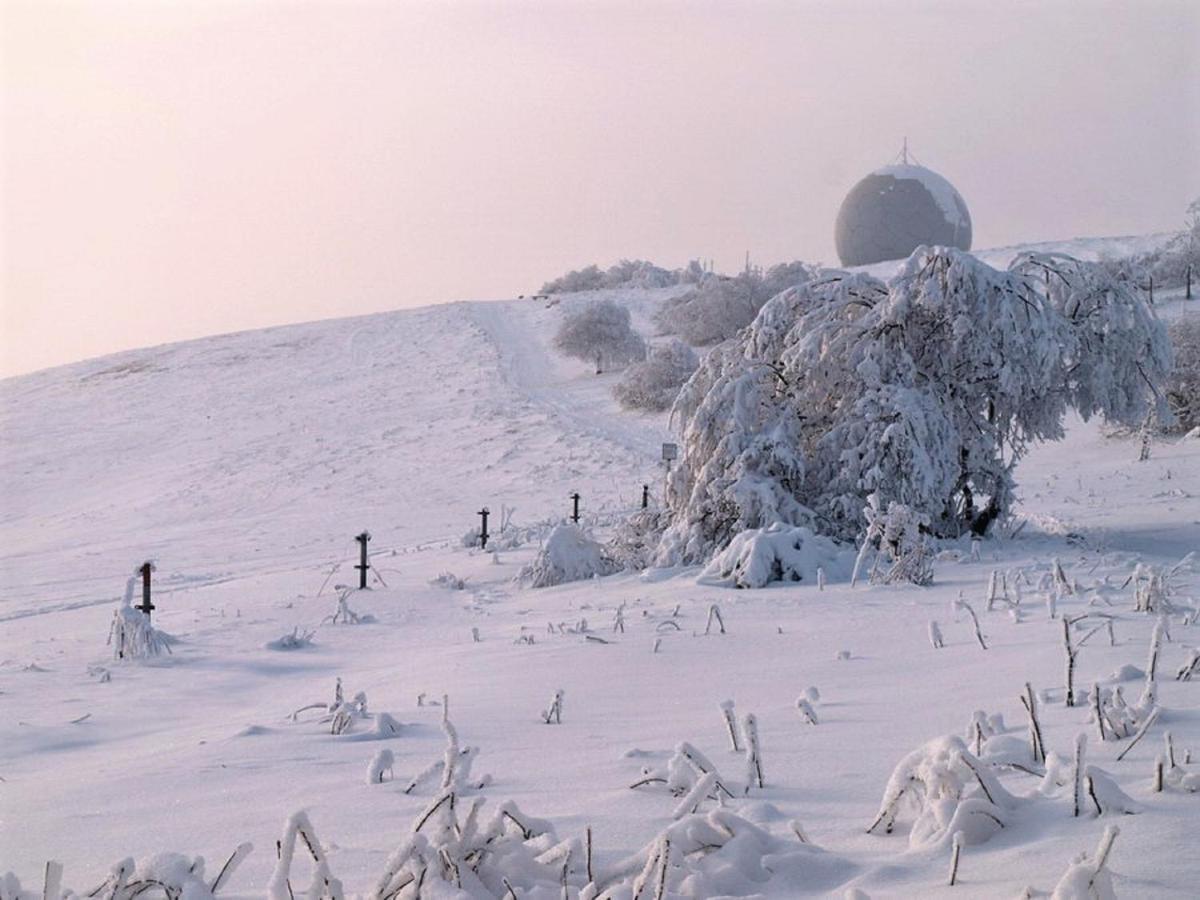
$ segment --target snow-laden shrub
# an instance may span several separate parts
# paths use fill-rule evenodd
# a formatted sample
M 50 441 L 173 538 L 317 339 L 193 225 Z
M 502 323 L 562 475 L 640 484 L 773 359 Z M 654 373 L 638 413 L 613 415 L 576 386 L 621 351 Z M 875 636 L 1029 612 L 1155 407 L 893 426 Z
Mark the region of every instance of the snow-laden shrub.
M 678 282 L 678 274 L 659 267 L 647 261 L 624 259 L 603 271 L 594 264 L 579 270 L 573 270 L 558 278 L 544 283 L 541 289 L 542 294 L 570 293 L 615 288 L 632 288 L 651 289 L 671 286 Z
M 697 368 L 699 361 L 694 351 L 686 344 L 676 338 L 666 343 L 653 347 L 644 361 L 635 363 L 628 368 L 612 390 L 616 398 L 624 408 L 629 409 L 659 412 L 669 409 L 674 402 L 679 390 Z
M 900 582 L 927 585 L 933 581 L 933 551 L 924 533 L 928 519 L 904 504 L 891 502 L 886 511 L 880 509 L 875 495 L 871 495 L 864 511 L 866 522 L 866 534 L 855 565 L 855 582 L 869 552 L 875 551 L 877 555 L 870 573 L 871 583 L 887 584 Z M 886 569 L 881 563 L 886 560 Z
M 665 526 L 666 514 L 663 510 L 649 508 L 639 511 L 618 524 L 606 547 L 609 554 L 621 569 L 639 571 L 646 568 L 651 564 L 658 541 Z
M 645 343 L 633 328 L 629 311 L 611 300 L 598 300 L 587 304 L 566 315 L 554 337 L 554 346 L 564 355 L 595 362 L 598 375 L 607 366 L 621 367 L 644 358 L 646 354 Z
M 1171 359 L 1165 331 L 1141 296 L 1094 265 L 1059 256 L 1024 254 L 1006 271 L 996 271 L 969 254 L 946 248 L 919 248 L 888 285 L 862 273 L 831 272 L 773 297 L 737 339 L 710 352 L 681 391 L 672 412 L 682 431 L 682 459 L 669 476 L 667 499 L 673 518 L 657 553 L 660 565 L 703 562 L 740 531 L 782 523 L 807 526 L 834 537 L 852 540 L 863 533 L 866 498 L 874 492 L 882 509 L 897 501 L 926 517 L 934 537 L 984 532 L 1010 509 L 1014 493 L 1013 468 L 1031 441 L 1061 438 L 1067 409 L 1132 424 L 1140 422 L 1155 403 L 1154 386 L 1163 382 Z
M 114 658 L 119 660 L 148 658 L 171 652 L 170 645 L 174 639 L 167 633 L 153 627 L 149 616 L 133 606 L 132 600 L 140 574 L 140 570 L 128 579 L 122 600 L 113 617 L 107 643 L 112 647 Z
M 578 270 L 572 270 L 560 277 L 544 283 L 541 290 L 542 294 L 569 293 L 597 290 L 603 287 L 604 274 L 597 265 L 593 264 Z
M 1149 251 L 1115 259 L 1106 259 L 1101 262 L 1108 270 L 1131 279 L 1140 287 L 1147 287 L 1151 277 L 1156 288 L 1181 287 L 1186 283 L 1189 265 L 1192 271 L 1193 291 L 1200 280 L 1200 199 L 1196 199 L 1187 208 L 1186 227 L 1161 245 Z
M 819 569 L 827 576 L 848 575 L 847 553 L 829 539 L 816 534 L 808 528 L 775 523 L 767 528 L 748 530 L 734 536 L 727 547 L 713 558 L 701 575 L 702 581 L 742 588 L 759 588 L 773 582 L 802 582 L 816 585 Z
M 522 569 L 518 576 L 519 580 L 531 587 L 538 588 L 612 574 L 621 568 L 605 547 L 591 538 L 575 525 L 563 523 L 556 527 L 542 545 L 534 561 Z
M 643 260 L 634 260 L 624 259 L 605 270 L 601 284 L 605 288 L 626 288 L 653 289 L 671 286 L 677 283 L 677 274 Z
M 932 740 L 904 757 L 897 765 L 888 782 L 877 818 L 868 829 L 869 834 L 881 830 L 890 834 L 904 808 L 911 809 L 916 816 L 909 834 L 909 843 L 912 848 L 947 848 L 956 832 L 962 832 L 964 845 L 982 844 L 1008 824 L 1010 813 L 1019 802 L 1001 784 L 989 766 L 970 753 L 961 738 L 952 735 Z
M 1174 417 L 1171 430 L 1184 433 L 1200 426 L 1200 315 L 1190 314 L 1174 320 L 1168 328 L 1174 356 L 1174 366 L 1166 381 L 1165 390 L 1167 402 Z M 1200 264 L 1195 277 L 1200 285 Z
M 1087 854 L 1081 854 L 1073 861 L 1056 886 L 1051 896 L 1051 900 L 1117 900 L 1111 877 L 1106 866 L 1113 842 L 1120 832 L 1116 825 L 1110 825 L 1105 830 L 1095 854 L 1089 858 Z
M 458 577 L 451 572 L 445 571 L 429 581 L 431 586 L 460 591 L 465 589 L 466 585 L 466 579 Z
M 131 857 L 114 864 L 104 881 L 85 896 L 92 897 L 101 896 L 108 900 L 132 900 L 136 898 L 165 897 L 169 900 L 212 900 L 230 880 L 239 866 L 253 850 L 253 844 L 245 843 L 237 847 L 213 877 L 206 876 L 204 857 L 190 857 L 175 853 L 164 853 L 136 862 Z M 10 872 L 0 874 L 0 900 L 57 900 L 61 897 L 82 896 L 71 890 L 64 891 L 61 884 L 62 866 L 54 861 L 46 865 L 45 881 L 40 891 L 25 890 L 16 875 Z
M 273 650 L 288 651 L 312 648 L 315 631 L 307 629 L 302 630 L 300 626 L 295 626 L 292 631 L 266 643 L 264 648 Z
M 752 268 L 732 277 L 714 274 L 702 275 L 693 290 L 667 301 L 657 315 L 658 322 L 665 332 L 675 334 L 693 346 L 706 346 L 726 340 L 751 323 L 758 312 L 771 297 L 788 288 L 803 284 L 815 276 L 816 268 L 798 261 L 774 266 L 765 274 Z

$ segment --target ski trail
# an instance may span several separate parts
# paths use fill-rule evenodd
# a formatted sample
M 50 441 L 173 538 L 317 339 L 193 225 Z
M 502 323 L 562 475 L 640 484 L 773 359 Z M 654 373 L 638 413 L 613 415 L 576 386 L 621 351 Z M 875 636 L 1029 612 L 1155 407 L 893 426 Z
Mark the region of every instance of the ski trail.
M 563 431 L 586 436 L 620 451 L 639 470 L 660 457 L 662 443 L 671 439 L 664 417 L 616 415 L 617 407 L 610 394 L 611 378 L 582 379 L 563 372 L 539 334 L 544 328 L 535 319 L 536 310 L 526 303 L 471 303 L 470 312 L 473 320 L 496 350 L 500 374 L 509 386 L 527 401 L 559 422 Z

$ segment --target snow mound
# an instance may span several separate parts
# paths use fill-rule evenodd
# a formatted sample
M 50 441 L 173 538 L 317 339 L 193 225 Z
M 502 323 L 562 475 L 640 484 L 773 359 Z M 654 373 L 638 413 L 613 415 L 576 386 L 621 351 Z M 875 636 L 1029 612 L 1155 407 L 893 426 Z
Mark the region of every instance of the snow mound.
M 564 523 L 556 527 L 543 544 L 534 561 L 522 569 L 518 577 L 520 581 L 534 588 L 556 585 L 615 573 L 620 568 L 601 544 L 592 539 L 576 526 Z
M 806 527 L 775 523 L 767 528 L 745 530 L 735 536 L 727 547 L 710 562 L 699 577 L 702 582 L 745 588 L 760 588 L 772 582 L 817 582 L 819 569 L 823 571 L 826 580 L 847 579 L 849 575 L 848 553 L 828 538 L 816 534 Z

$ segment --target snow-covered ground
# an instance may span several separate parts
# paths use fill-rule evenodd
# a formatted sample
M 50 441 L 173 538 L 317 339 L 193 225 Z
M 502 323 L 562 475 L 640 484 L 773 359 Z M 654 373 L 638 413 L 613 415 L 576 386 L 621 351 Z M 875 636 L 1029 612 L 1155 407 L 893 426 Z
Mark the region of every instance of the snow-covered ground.
M 731 784 L 746 782 L 745 760 L 731 750 L 720 702 L 757 716 L 765 786 L 728 803 L 733 811 L 797 846 L 792 819 L 819 850 L 713 876 L 723 893 L 780 897 L 832 895 L 1016 897 L 1026 885 L 1049 892 L 1077 854 L 1094 849 L 1107 823 L 1122 828 L 1108 863 L 1119 897 L 1195 897 L 1200 794 L 1151 791 L 1153 766 L 1170 730 L 1179 762 L 1200 773 L 1200 680 L 1173 680 L 1200 640 L 1200 625 L 1174 615 L 1159 666 L 1160 719 L 1121 762 L 1128 740 L 1101 742 L 1086 705 L 1065 708 L 1061 617 L 1052 619 L 1039 584 L 1057 557 L 1080 590 L 1059 600 L 1056 616 L 1098 611 L 1114 616 L 1115 646 L 1100 634 L 1078 652 L 1076 688 L 1122 684 L 1131 703 L 1143 688 L 1122 666 L 1146 667 L 1153 617 L 1134 612 L 1134 566 L 1172 566 L 1200 546 L 1200 441 L 1155 441 L 1150 460 L 1138 463 L 1138 441 L 1104 436 L 1096 423 L 1073 422 L 1066 441 L 1036 448 L 1018 470 L 1025 524 L 1017 536 L 987 540 L 977 561 L 965 545 L 944 554 L 931 588 L 800 585 L 739 592 L 696 583 L 697 570 L 622 575 L 533 591 L 513 581 L 538 550 L 535 538 L 494 555 L 461 545 L 485 504 L 498 540 L 503 508 L 532 536 L 569 511 L 571 491 L 580 492 L 585 520 L 601 535 L 638 504 L 643 482 L 660 495 L 659 447 L 670 435 L 666 417 L 624 414 L 609 395 L 614 378 L 552 354 L 548 342 L 572 296 L 555 304 L 529 300 L 465 303 L 240 334 L 120 354 L 0 382 L 0 864 L 38 892 L 46 859 L 65 863 L 64 883 L 85 891 L 102 882 L 114 861 L 172 850 L 206 856 L 212 873 L 241 841 L 257 846 L 222 895 L 263 896 L 286 818 L 304 808 L 328 852 L 329 867 L 354 894 L 372 892 L 387 859 L 439 791 L 436 780 L 404 793 L 409 780 L 443 755 L 442 695 L 463 744 L 481 748 L 473 772 L 491 775 L 485 810 L 511 799 L 525 814 L 550 820 L 561 840 L 593 831 L 597 872 L 610 870 L 668 826 L 678 801 L 660 783 L 630 789 L 686 740 L 707 755 Z M 999 742 L 1025 743 L 1024 683 L 1041 692 L 1045 745 L 1068 758 L 1077 733 L 1088 734 L 1088 757 L 1142 807 L 1137 816 L 1073 817 L 1071 784 L 1037 791 L 1041 778 L 1012 769 L 1002 781 L 1021 801 L 998 836 L 963 850 L 956 887 L 947 887 L 948 849 L 910 846 L 908 812 L 891 835 L 867 835 L 894 765 L 924 742 L 953 732 L 966 739 L 975 710 L 1004 716 Z M 127 575 L 146 558 L 156 560 L 154 623 L 177 638 L 170 655 L 147 663 L 116 663 L 104 641 Z M 335 679 L 402 723 L 399 735 L 377 739 L 368 719 L 341 736 L 296 708 L 332 699 Z M 336 610 L 336 585 L 356 579 L 354 534 L 372 532 L 373 589 L 349 594 L 350 607 L 375 621 L 354 625 L 323 623 Z M 1024 585 L 1021 609 L 984 611 L 992 572 Z M 1200 602 L 1200 565 L 1185 564 L 1172 575 L 1173 601 L 1185 612 Z M 669 290 L 604 292 L 632 309 L 642 331 Z M 366 768 L 381 746 L 393 751 L 395 779 L 368 785 Z M 979 647 L 968 619 L 950 608 L 960 591 L 978 612 L 989 649 Z M 312 647 L 284 652 L 267 645 L 295 628 L 315 630 Z M 557 689 L 565 692 L 561 724 L 545 725 L 540 715 Z M 819 725 L 806 724 L 795 703 L 812 686 Z M 718 604 L 727 634 L 704 634 L 711 605 Z M 444 571 L 467 581 L 462 591 L 429 584 Z M 930 646 L 928 622 L 939 622 L 946 647 Z M 1171 299 L 1165 314 L 1193 314 Z

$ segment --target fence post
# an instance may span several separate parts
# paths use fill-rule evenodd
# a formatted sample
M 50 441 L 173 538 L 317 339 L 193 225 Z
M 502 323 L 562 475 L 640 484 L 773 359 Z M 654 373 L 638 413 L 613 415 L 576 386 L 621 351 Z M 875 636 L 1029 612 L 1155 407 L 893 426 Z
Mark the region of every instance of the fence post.
M 143 563 L 139 570 L 142 576 L 142 604 L 136 608 L 145 614 L 148 620 L 152 612 L 156 607 L 151 601 L 151 574 L 154 569 L 153 564 L 148 561 Z
M 369 533 L 365 531 L 354 537 L 360 543 L 360 563 L 354 567 L 360 571 L 360 581 L 359 590 L 366 589 L 367 585 L 367 572 L 369 568 L 367 545 L 371 537 Z
M 488 529 L 488 518 L 490 513 L 489 509 L 485 506 L 478 513 L 481 517 L 481 530 L 480 534 L 481 548 L 485 550 L 489 536 Z M 503 521 L 502 523 L 502 531 L 503 529 Z
M 649 499 L 649 488 L 648 484 L 643 484 L 641 509 L 648 509 Z
M 573 492 L 570 496 L 573 502 L 573 510 L 571 518 L 572 522 L 577 525 L 579 521 L 580 515 L 579 511 L 580 495 L 578 492 Z

